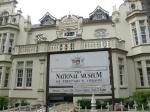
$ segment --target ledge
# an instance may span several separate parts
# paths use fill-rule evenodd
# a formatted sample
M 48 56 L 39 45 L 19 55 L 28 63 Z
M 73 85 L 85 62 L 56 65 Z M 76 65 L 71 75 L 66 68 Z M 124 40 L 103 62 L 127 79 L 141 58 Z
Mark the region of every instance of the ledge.
M 37 92 L 44 92 L 44 89 L 38 89 Z
M 128 89 L 128 87 L 120 87 L 120 89 Z
M 150 89 L 150 87 L 138 87 L 135 89 Z
M 23 88 L 16 88 L 14 89 L 12 90 L 31 90 L 33 89 Z
M 11 90 L 8 88 L 0 88 L 0 90 Z

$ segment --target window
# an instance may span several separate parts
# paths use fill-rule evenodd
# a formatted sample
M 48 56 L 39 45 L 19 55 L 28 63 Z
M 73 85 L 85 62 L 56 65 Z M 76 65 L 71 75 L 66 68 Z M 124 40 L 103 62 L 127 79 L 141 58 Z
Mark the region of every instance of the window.
M 6 39 L 4 37 L 2 40 L 2 52 L 4 52 L 5 48 L 5 43 Z
M 13 20 L 13 23 L 16 23 L 16 18 L 13 18 L 12 22 Z
M 147 67 L 147 76 L 149 87 L 150 85 L 150 67 Z
M 133 12 L 136 8 L 135 4 L 131 4 L 131 9 Z
M 139 77 L 141 87 L 142 86 L 144 86 L 144 79 L 142 67 L 141 61 L 137 61 L 136 65 L 137 63 L 137 69 Z
M 4 83 L 4 87 L 8 87 L 9 76 L 10 68 L 6 67 L 6 71 Z
M 150 60 L 146 60 L 147 72 L 147 76 L 148 84 L 150 87 Z
M 138 45 L 139 44 L 138 39 L 136 27 L 135 23 L 133 23 L 131 24 L 132 28 L 132 31 L 133 37 L 135 41 L 135 44 Z
M 102 38 L 106 37 L 108 34 L 106 29 L 96 29 L 94 35 L 96 36 L 94 37 Z
M 74 37 L 75 36 L 75 32 L 65 32 L 64 35 L 64 37 Z
M 8 17 L 6 17 L 4 19 L 6 25 L 8 22 Z
M 144 20 L 140 20 L 139 23 L 140 27 L 140 31 L 142 42 L 143 43 L 147 43 L 146 35 L 146 31 L 144 30 L 146 30 L 145 21 Z
M 70 45 L 70 49 L 73 50 L 74 50 L 74 44 L 72 42 Z
M 64 50 L 63 49 L 63 45 L 61 43 L 60 45 L 60 51 Z
M 140 82 L 141 86 L 144 86 L 144 80 L 142 68 L 138 68 L 139 75 L 140 79 Z
M 13 42 L 14 40 L 13 39 L 9 39 L 9 43 L 10 45 L 9 46 L 8 53 L 11 53 L 12 51 Z
M 26 79 L 26 87 L 31 87 L 32 85 L 32 68 L 33 62 L 31 61 L 27 61 L 26 64 L 25 73 L 26 77 L 25 75 Z
M 120 85 L 123 86 L 125 82 L 125 77 L 124 74 L 125 76 L 124 63 L 124 59 L 122 58 L 118 58 L 119 70 L 120 81 Z
M 17 87 L 22 87 L 23 83 L 23 72 L 24 62 L 18 62 L 17 65 Z
M 69 45 L 65 44 L 65 50 L 68 50 L 68 46 Z
M 3 22 L 3 18 L 0 18 L 0 24 L 1 26 Z
M 32 86 L 32 75 L 33 61 L 29 61 L 23 62 L 24 61 L 21 61 L 17 62 L 17 85 L 16 83 L 17 87 L 20 87 L 27 88 Z
M 0 84 L 1 86 L 2 78 L 2 66 L 0 66 Z

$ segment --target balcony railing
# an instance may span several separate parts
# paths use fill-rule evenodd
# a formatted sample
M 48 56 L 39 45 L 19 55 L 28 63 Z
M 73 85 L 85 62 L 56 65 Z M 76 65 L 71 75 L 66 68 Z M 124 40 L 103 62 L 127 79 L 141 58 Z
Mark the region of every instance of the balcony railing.
M 95 39 L 88 40 L 84 40 L 78 39 L 80 40 L 71 41 L 57 42 L 54 41 L 50 42 L 42 42 L 38 44 L 26 45 L 20 45 L 16 46 L 14 51 L 13 53 L 14 55 L 21 54 L 29 54 L 45 52 L 52 52 L 59 51 L 76 50 L 90 49 L 107 48 L 116 48 L 120 49 L 125 50 L 125 41 L 121 40 L 117 39 L 119 38 L 113 37 L 111 38 Z

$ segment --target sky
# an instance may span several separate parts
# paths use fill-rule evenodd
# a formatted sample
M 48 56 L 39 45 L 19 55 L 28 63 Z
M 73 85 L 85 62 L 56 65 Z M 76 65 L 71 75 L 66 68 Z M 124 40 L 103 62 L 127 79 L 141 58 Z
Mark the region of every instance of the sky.
M 17 9 L 21 9 L 23 13 L 22 13 L 25 17 L 30 14 L 33 25 L 34 24 L 38 24 L 40 19 L 48 12 L 53 16 L 58 19 L 59 19 L 64 16 L 70 14 L 81 16 L 85 18 L 88 18 L 90 13 L 95 10 L 95 9 L 98 5 L 104 9 L 109 12 L 110 16 L 111 15 L 113 8 L 114 5 L 116 5 L 117 9 L 123 2 L 123 0 L 16 0 L 18 1 L 17 8 Z

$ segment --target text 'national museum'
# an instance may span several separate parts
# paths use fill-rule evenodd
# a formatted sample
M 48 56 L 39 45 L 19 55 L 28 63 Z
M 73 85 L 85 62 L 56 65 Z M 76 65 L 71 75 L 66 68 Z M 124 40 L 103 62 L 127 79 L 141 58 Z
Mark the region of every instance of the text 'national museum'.
M 16 11 L 17 0 L 0 0 L 0 96 L 6 96 L 17 101 L 21 99 L 25 99 L 32 104 L 40 104 L 44 105 L 46 101 L 46 95 L 48 90 L 48 96 L 50 100 L 62 100 L 66 98 L 71 98 L 74 102 L 87 96 L 90 98 L 91 94 L 96 94 L 96 98 L 102 98 L 101 94 L 107 94 L 103 97 L 110 97 L 111 91 L 110 80 L 106 80 L 111 78 L 108 74 L 110 73 L 109 69 L 110 63 L 107 59 L 111 56 L 114 91 L 115 98 L 125 98 L 133 95 L 134 91 L 145 90 L 150 90 L 150 38 L 148 20 L 143 4 L 140 0 L 124 0 L 124 3 L 120 6 L 118 10 L 114 7 L 111 17 L 108 12 L 99 6 L 95 7 L 92 12 L 89 12 L 89 17 L 85 18 L 77 15 L 65 15 L 61 18 L 57 19 L 48 12 L 40 19 L 40 24 L 31 24 L 31 20 L 30 17 L 23 17 L 21 9 Z M 111 49 L 111 54 L 110 56 L 106 49 Z

